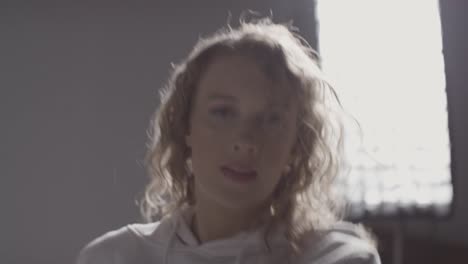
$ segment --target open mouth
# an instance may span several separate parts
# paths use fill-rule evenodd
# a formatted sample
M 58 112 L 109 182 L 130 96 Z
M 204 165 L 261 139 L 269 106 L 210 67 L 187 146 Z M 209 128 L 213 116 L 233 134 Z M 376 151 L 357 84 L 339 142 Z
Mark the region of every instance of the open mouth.
M 228 167 L 229 166 L 223 166 L 222 165 L 221 170 L 225 176 L 236 182 L 244 183 L 252 181 L 257 177 L 257 172 L 254 170 L 240 170 Z

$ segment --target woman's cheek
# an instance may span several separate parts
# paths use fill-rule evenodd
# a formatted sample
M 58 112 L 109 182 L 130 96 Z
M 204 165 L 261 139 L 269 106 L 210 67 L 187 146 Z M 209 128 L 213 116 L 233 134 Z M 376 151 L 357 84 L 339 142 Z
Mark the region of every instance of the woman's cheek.
M 224 123 L 215 122 L 212 120 L 207 120 L 204 126 L 205 134 L 208 140 L 214 144 L 217 144 L 228 139 L 230 135 L 230 130 L 232 133 L 232 125 Z
M 224 133 L 230 131 L 231 131 L 235 128 L 237 124 L 237 120 L 232 119 L 226 120 L 221 120 L 211 117 L 207 117 L 206 120 L 206 126 L 210 129 L 215 133 Z

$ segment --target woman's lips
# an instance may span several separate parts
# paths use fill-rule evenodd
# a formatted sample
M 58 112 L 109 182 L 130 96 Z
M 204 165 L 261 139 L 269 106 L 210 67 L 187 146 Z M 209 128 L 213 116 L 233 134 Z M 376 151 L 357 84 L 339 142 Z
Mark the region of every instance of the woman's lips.
M 231 168 L 227 166 L 223 166 L 222 165 L 221 170 L 225 176 L 236 182 L 244 183 L 249 182 L 253 180 L 257 177 L 257 175 L 256 171 L 252 170 L 242 170 L 242 171 Z

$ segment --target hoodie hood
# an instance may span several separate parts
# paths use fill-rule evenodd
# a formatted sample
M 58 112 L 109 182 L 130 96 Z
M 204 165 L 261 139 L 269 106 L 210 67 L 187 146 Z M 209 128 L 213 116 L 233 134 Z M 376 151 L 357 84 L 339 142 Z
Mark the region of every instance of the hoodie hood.
M 190 207 L 185 208 L 176 212 L 171 219 L 172 220 L 173 230 L 171 237 L 169 239 L 170 243 L 167 248 L 167 256 L 171 249 L 178 250 L 190 251 L 194 254 L 210 258 L 222 258 L 235 259 L 234 263 L 241 263 L 244 257 L 257 255 L 268 255 L 268 249 L 262 236 L 262 228 L 251 231 L 245 231 L 226 239 L 220 239 L 207 242 L 200 244 L 189 226 L 194 214 L 194 210 Z M 278 234 L 271 239 L 270 243 L 277 244 L 282 242 L 286 243 L 286 239 L 284 242 Z
M 184 255 L 194 258 L 196 255 L 203 258 L 218 259 L 222 263 L 222 259 L 229 260 L 230 263 L 244 263 L 243 259 L 247 257 L 257 256 L 264 256 L 265 258 L 270 255 L 262 234 L 262 228 L 255 230 L 242 232 L 232 237 L 225 239 L 219 239 L 203 243 L 199 243 L 189 226 L 194 213 L 193 208 L 189 207 L 185 207 L 174 212 L 160 221 L 158 227 L 154 226 L 145 230 L 142 230 L 143 225 L 132 225 L 128 227 L 141 237 L 145 237 L 149 242 L 163 247 L 163 263 L 167 264 L 170 257 L 172 263 L 174 257 L 180 257 Z M 269 237 L 269 246 L 276 248 L 281 245 L 281 248 L 287 249 L 287 240 L 278 232 Z
M 144 224 L 131 224 L 105 234 L 90 242 L 86 247 L 81 250 L 76 263 L 81 264 L 142 264 L 153 263 L 202 264 L 212 263 L 221 264 L 256 264 L 263 263 L 274 264 L 295 263 L 302 264 L 311 263 L 334 264 L 342 263 L 355 264 L 380 264 L 380 259 L 374 246 L 361 236 L 356 225 L 344 222 L 338 223 L 318 236 L 311 234 L 304 234 L 305 248 L 301 255 L 293 256 L 288 242 L 283 234 L 282 229 L 278 229 L 268 237 L 269 250 L 263 238 L 262 228 L 248 232 L 243 232 L 229 238 L 215 240 L 200 244 L 190 229 L 188 224 L 193 216 L 192 208 L 186 207 L 164 217 L 161 221 Z

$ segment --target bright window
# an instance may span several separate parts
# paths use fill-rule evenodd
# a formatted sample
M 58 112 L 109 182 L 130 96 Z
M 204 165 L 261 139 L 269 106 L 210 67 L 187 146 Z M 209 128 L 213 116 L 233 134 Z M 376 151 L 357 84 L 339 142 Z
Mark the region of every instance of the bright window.
M 449 210 L 453 195 L 450 170 L 450 151 L 448 129 L 446 93 L 439 9 L 437 0 L 341 0 L 317 0 L 317 15 L 319 31 L 319 49 L 323 62 L 323 69 L 337 89 L 344 106 L 361 124 L 364 141 L 354 149 L 351 162 L 352 172 L 340 181 L 347 190 L 347 196 L 352 205 L 351 215 L 360 217 L 363 213 L 379 214 L 394 214 L 400 212 L 430 212 L 440 216 L 445 215 Z M 356 135 L 354 142 L 358 142 Z

